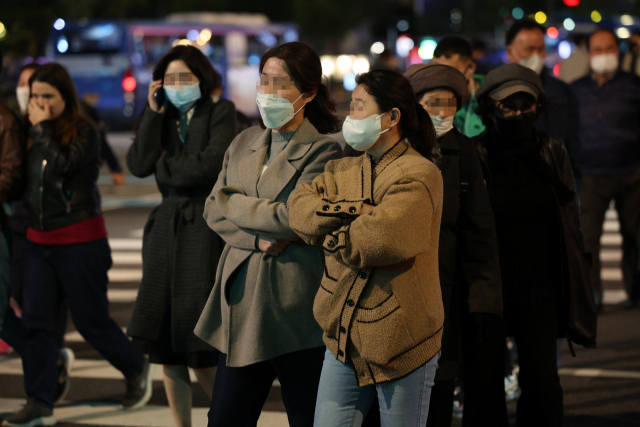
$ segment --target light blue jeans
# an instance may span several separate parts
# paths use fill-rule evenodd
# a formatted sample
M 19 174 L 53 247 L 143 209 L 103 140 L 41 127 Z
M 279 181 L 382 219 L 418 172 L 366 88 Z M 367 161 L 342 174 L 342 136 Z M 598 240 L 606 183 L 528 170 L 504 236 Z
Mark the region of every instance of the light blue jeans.
M 430 397 L 440 353 L 410 374 L 399 379 L 374 385 L 358 386 L 356 373 L 353 367 L 337 360 L 331 352 L 327 349 L 322 370 L 317 399 L 314 422 L 314 427 L 360 427 L 377 393 L 380 406 L 381 427 L 425 427 L 427 420 Z

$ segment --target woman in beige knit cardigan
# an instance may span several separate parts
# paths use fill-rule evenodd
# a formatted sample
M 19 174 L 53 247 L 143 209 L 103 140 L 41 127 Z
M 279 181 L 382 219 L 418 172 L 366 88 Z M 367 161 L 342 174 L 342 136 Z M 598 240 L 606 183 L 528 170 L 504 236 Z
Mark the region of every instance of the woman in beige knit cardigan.
M 314 303 L 314 315 L 323 330 L 323 340 L 327 347 L 317 399 L 314 426 L 319 427 L 359 426 L 377 393 L 379 401 L 382 426 L 423 427 L 426 423 L 430 395 L 439 356 L 444 315 L 438 272 L 438 247 L 443 191 L 442 177 L 437 167 L 430 161 L 435 138 L 433 125 L 423 108 L 416 101 L 409 81 L 397 72 L 377 70 L 359 76 L 351 101 L 351 114 L 343 124 L 343 134 L 348 144 L 358 151 L 367 151 L 363 156 L 327 162 L 323 173 L 310 184 L 303 184 L 289 199 L 291 228 L 307 243 L 322 245 L 325 255 L 324 275 Z

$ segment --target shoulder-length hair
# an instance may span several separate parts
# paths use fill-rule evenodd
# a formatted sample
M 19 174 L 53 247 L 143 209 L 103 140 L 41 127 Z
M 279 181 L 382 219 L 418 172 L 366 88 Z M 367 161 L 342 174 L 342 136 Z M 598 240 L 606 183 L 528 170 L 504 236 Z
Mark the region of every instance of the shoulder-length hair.
M 268 59 L 275 58 L 283 60 L 286 65 L 285 71 L 289 74 L 297 88 L 303 93 L 308 93 L 317 88 L 317 93 L 314 99 L 305 106 L 305 115 L 318 131 L 323 134 L 335 133 L 341 131 L 342 121 L 335 113 L 336 107 L 330 96 L 329 91 L 322 78 L 322 67 L 320 59 L 316 52 L 307 45 L 300 42 L 291 42 L 272 48 L 263 55 L 259 68 L 261 73 Z
M 61 115 L 55 121 L 55 132 L 62 144 L 66 144 L 77 135 L 77 125 L 82 120 L 94 124 L 82 113 L 76 89 L 72 79 L 70 75 L 62 65 L 55 63 L 48 63 L 37 68 L 29 80 L 29 86 L 31 91 L 34 82 L 46 83 L 57 89 L 65 103 L 65 108 Z

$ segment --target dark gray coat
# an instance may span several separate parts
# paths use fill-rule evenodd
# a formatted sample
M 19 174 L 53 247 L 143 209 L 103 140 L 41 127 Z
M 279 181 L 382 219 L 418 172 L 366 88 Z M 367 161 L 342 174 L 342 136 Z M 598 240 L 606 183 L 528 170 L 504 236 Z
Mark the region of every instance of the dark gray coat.
M 135 176 L 142 177 L 154 174 L 163 198 L 162 203 L 152 211 L 144 230 L 143 245 L 143 278 L 131 321 L 127 331 L 131 337 L 154 341 L 171 339 L 175 351 L 192 351 L 211 350 L 210 346 L 196 337 L 193 331 L 214 282 L 217 264 L 224 244 L 207 225 L 203 218 L 205 200 L 221 171 L 224 155 L 236 132 L 236 113 L 232 102 L 223 99 L 216 103 L 208 98 L 196 108 L 189 124 L 184 146 L 180 140 L 177 128 L 178 112 L 173 108 L 162 114 L 146 109 L 137 136 L 127 155 L 127 166 Z M 163 329 L 163 320 L 170 314 L 170 338 Z

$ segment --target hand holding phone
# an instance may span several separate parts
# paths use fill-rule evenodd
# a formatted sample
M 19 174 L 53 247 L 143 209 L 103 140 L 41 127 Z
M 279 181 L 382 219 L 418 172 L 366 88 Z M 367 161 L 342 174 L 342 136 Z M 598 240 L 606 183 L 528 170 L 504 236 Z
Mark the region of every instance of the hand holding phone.
M 149 106 L 153 111 L 158 112 L 163 112 L 164 110 L 163 106 L 165 101 L 165 96 L 164 91 L 162 85 L 163 84 L 162 80 L 158 80 L 152 82 L 149 86 L 149 93 L 148 98 Z

